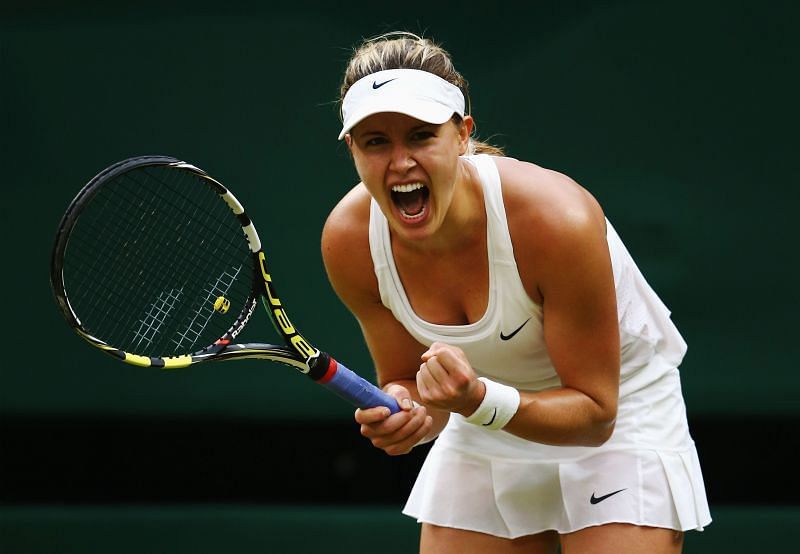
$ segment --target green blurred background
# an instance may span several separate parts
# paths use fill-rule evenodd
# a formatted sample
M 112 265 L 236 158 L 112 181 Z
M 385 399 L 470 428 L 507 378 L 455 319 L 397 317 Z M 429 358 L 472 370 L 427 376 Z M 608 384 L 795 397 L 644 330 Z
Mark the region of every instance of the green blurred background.
M 285 503 L 323 505 L 378 503 L 412 549 L 416 530 L 396 513 L 422 455 L 389 462 L 357 437 L 349 407 L 287 368 L 245 361 L 170 372 L 133 368 L 103 356 L 81 342 L 60 319 L 49 291 L 48 264 L 53 235 L 62 212 L 81 185 L 105 166 L 132 155 L 166 153 L 205 168 L 237 193 L 260 229 L 282 298 L 305 334 L 367 378 L 375 378 L 357 326 L 329 288 L 319 254 L 319 235 L 328 211 L 357 180 L 344 145 L 338 142 L 337 85 L 352 48 L 361 38 L 400 28 L 431 36 L 446 47 L 470 83 L 479 136 L 506 148 L 507 154 L 567 173 L 589 189 L 601 203 L 652 285 L 667 303 L 690 348 L 682 369 L 685 397 L 716 514 L 734 514 L 687 541 L 687 551 L 709 551 L 735 536 L 756 536 L 768 521 L 800 523 L 793 501 L 797 477 L 782 475 L 800 416 L 795 313 L 799 304 L 795 218 L 800 172 L 797 165 L 799 12 L 795 2 L 689 1 L 441 2 L 418 7 L 359 1 L 282 3 L 189 1 L 73 2 L 7 0 L 0 7 L 0 156 L 7 195 L 2 220 L 6 247 L 3 277 L 8 352 L 0 370 L 2 540 L 12 552 L 96 551 L 30 540 L 59 517 L 46 506 L 77 505 L 154 505 L 226 502 L 281 506 Z M 199 498 L 196 491 L 209 475 L 196 469 L 186 484 L 174 486 L 176 461 L 216 468 L 227 476 Z M 394 480 L 390 493 L 353 492 L 361 475 Z M 267 511 L 249 515 L 253 530 L 287 531 Z M 312 455 L 331 460 L 318 480 L 307 473 Z M 253 341 L 271 336 L 269 324 L 259 320 L 245 335 Z M 767 472 L 766 483 L 742 485 L 744 470 Z M 156 450 L 171 470 L 129 462 L 149 460 Z M 782 515 L 752 519 L 762 506 Z M 274 479 L 253 485 L 263 469 Z M 293 451 L 293 470 L 280 464 Z

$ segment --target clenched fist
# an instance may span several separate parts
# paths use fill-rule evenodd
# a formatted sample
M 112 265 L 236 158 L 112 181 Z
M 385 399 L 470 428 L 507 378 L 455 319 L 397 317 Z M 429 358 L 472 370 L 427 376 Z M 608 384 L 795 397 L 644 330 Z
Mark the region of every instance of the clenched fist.
M 482 401 L 485 394 L 485 385 L 477 379 L 476 374 L 463 351 L 459 348 L 438 342 L 433 344 L 422 356 L 422 363 L 416 377 L 417 388 L 423 403 L 433 407 L 460 414 L 467 417 L 475 411 Z

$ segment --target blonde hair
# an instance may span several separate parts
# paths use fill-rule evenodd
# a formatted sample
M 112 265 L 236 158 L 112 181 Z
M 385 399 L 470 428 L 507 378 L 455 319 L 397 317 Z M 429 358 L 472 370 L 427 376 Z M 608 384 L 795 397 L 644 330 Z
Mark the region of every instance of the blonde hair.
M 467 80 L 454 68 L 450 54 L 432 41 L 409 32 L 396 31 L 365 40 L 356 48 L 347 65 L 340 89 L 340 107 L 346 93 L 353 84 L 360 79 L 375 72 L 390 69 L 414 69 L 426 71 L 436 75 L 456 86 L 462 91 L 467 105 L 467 113 L 471 115 L 471 105 Z M 478 154 L 483 153 L 500 156 L 504 155 L 501 148 L 477 140 L 471 136 L 467 154 Z M 460 116 L 454 115 L 453 119 L 459 126 L 463 121 Z

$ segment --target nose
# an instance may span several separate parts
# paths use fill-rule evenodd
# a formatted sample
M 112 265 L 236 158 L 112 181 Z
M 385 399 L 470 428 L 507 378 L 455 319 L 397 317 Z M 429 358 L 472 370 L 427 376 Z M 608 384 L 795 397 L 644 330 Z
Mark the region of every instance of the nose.
M 392 148 L 389 169 L 394 172 L 401 173 L 405 173 L 416 165 L 416 162 L 413 157 L 411 150 L 406 145 L 398 144 Z

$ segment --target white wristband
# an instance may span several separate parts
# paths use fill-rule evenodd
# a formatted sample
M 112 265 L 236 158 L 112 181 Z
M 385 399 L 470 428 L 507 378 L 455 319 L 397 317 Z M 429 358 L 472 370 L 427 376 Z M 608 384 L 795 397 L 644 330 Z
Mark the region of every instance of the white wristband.
M 478 379 L 485 384 L 486 392 L 483 400 L 474 413 L 465 419 L 469 423 L 483 427 L 490 430 L 498 430 L 503 428 L 517 412 L 520 404 L 520 395 L 517 389 L 481 377 Z

